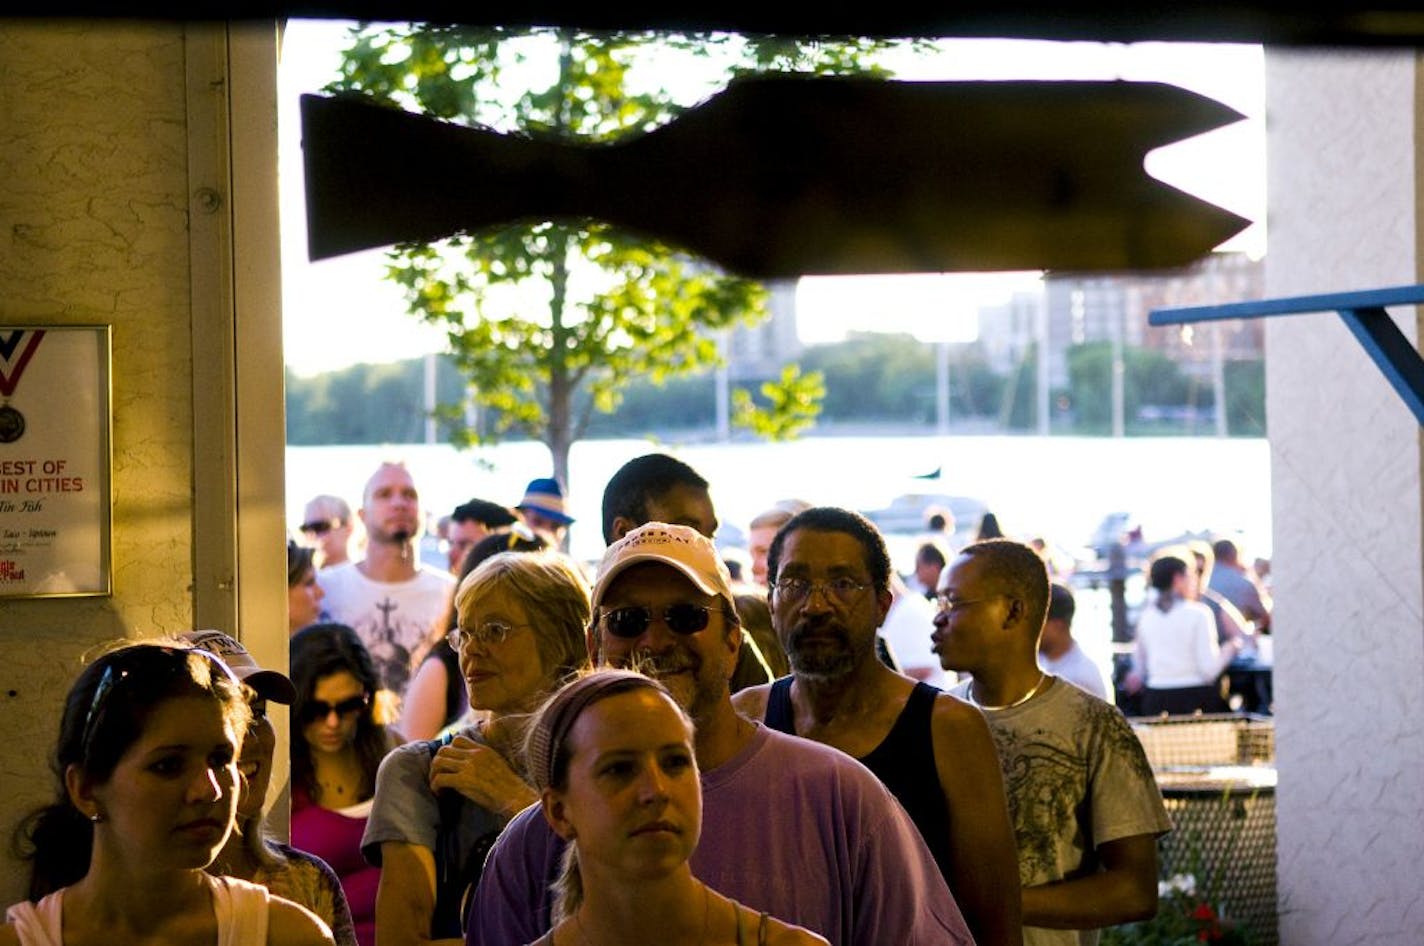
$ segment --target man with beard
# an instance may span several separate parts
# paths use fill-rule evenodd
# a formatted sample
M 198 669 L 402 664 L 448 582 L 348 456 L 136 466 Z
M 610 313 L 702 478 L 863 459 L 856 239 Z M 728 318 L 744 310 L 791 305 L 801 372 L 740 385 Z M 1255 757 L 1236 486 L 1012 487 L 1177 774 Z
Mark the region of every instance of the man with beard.
M 422 522 L 418 495 L 410 473 L 403 464 L 386 462 L 366 481 L 359 515 L 368 536 L 364 559 L 321 570 L 317 579 L 324 593 L 323 619 L 351 626 L 368 649 L 385 688 L 402 695 L 414 665 L 443 630 L 440 625 L 455 584 L 453 575 L 418 562 L 416 544 Z
M 792 676 L 736 694 L 735 708 L 772 728 L 830 745 L 860 760 L 895 794 L 918 828 L 961 906 L 978 944 L 1017 944 L 1021 935 L 1018 898 L 1003 893 L 1018 888 L 1015 850 L 997 754 L 983 715 L 964 702 L 889 669 L 875 655 L 875 636 L 891 606 L 890 559 L 882 536 L 863 515 L 835 507 L 814 507 L 793 517 L 778 531 L 767 554 L 773 625 L 790 661 Z
M 1097 928 L 1151 917 L 1157 910 L 1157 838 L 1172 827 L 1142 746 L 1120 710 L 1039 668 L 1037 647 L 1049 606 L 1050 585 L 1045 561 L 1028 545 L 1003 538 L 968 545 L 942 575 L 933 639 L 944 668 L 972 674 L 956 691 L 985 712 L 1001 759 L 1017 841 L 1025 945 L 1030 946 L 1091 946 L 1098 942 Z
M 597 664 L 641 668 L 663 682 L 695 721 L 695 749 L 703 792 L 703 832 L 690 864 L 695 877 L 752 908 L 821 933 L 834 945 L 971 943 L 969 931 L 925 844 L 894 798 L 866 769 L 847 756 L 809 741 L 788 737 L 739 716 L 731 704 L 728 682 L 741 637 L 728 574 L 712 543 L 690 527 L 654 522 L 632 530 L 606 551 L 593 592 L 589 652 Z M 551 884 L 558 872 L 564 845 L 534 805 L 513 819 L 490 853 L 471 909 L 466 943 L 484 946 L 522 946 L 550 929 Z

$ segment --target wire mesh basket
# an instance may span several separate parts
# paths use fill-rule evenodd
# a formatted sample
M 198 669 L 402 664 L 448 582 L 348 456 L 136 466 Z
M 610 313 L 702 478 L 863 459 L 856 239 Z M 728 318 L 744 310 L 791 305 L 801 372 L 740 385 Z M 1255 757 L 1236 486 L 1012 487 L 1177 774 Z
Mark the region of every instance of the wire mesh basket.
M 1276 848 L 1274 725 L 1272 717 L 1231 714 L 1129 719 L 1152 767 L 1175 829 L 1159 842 L 1159 877 L 1164 880 L 1190 874 L 1198 885 L 1210 890 L 1225 915 L 1250 930 L 1252 944 L 1272 946 L 1278 942 L 1276 891 Z
M 1200 714 L 1191 716 L 1136 717 L 1128 719 L 1142 744 L 1152 768 L 1161 775 L 1177 770 L 1218 766 L 1257 766 L 1274 767 L 1274 722 L 1271 717 L 1236 714 Z

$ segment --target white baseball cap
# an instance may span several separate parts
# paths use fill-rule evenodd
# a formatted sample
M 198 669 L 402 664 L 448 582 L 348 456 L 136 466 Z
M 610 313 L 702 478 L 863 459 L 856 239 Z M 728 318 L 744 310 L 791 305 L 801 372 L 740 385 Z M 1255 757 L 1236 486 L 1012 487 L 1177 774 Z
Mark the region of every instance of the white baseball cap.
M 629 532 L 606 550 L 600 565 L 592 595 L 592 607 L 596 611 L 606 591 L 616 577 L 632 566 L 646 562 L 658 562 L 672 567 L 688 578 L 703 593 L 722 597 L 730 604 L 734 601 L 729 572 L 712 542 L 694 529 L 683 525 L 649 522 Z

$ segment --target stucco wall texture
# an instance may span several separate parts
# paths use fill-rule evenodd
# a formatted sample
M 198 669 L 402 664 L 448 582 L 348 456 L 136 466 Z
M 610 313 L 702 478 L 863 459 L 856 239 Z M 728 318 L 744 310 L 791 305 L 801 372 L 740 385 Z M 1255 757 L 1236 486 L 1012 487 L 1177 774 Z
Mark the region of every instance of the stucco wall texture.
M 1275 580 L 1278 869 L 1282 944 L 1424 943 L 1424 900 L 1417 876 L 1424 840 L 1424 569 L 1420 426 L 1334 312 L 1270 319 L 1267 328 L 1267 405 L 1272 457 L 1274 524 L 1272 572 Z M 1268 298 L 1419 283 L 1418 61 L 1411 52 L 1267 52 L 1269 251 L 1266 270 Z M 1419 327 L 1416 312 L 1406 308 L 1390 314 L 1417 346 Z
M 53 795 L 47 759 L 57 732 L 61 703 L 85 650 L 115 638 L 191 626 L 192 534 L 192 377 L 189 304 L 188 172 L 183 28 L 176 25 L 0 22 L 0 323 L 112 325 L 113 597 L 0 601 L 0 904 L 23 896 L 26 871 L 11 855 L 9 839 L 21 816 Z

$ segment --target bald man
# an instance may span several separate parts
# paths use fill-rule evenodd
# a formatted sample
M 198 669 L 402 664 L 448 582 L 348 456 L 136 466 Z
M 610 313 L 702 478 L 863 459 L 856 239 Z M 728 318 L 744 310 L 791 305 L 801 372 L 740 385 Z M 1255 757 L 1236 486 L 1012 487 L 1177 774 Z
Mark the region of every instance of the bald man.
M 318 582 L 325 594 L 322 618 L 351 626 L 369 650 L 385 688 L 403 695 L 415 664 L 443 630 L 443 618 L 455 584 L 453 575 L 421 564 L 415 550 L 423 522 L 418 491 L 404 463 L 385 462 L 367 479 L 359 515 L 368 536 L 365 558 L 319 571 Z

